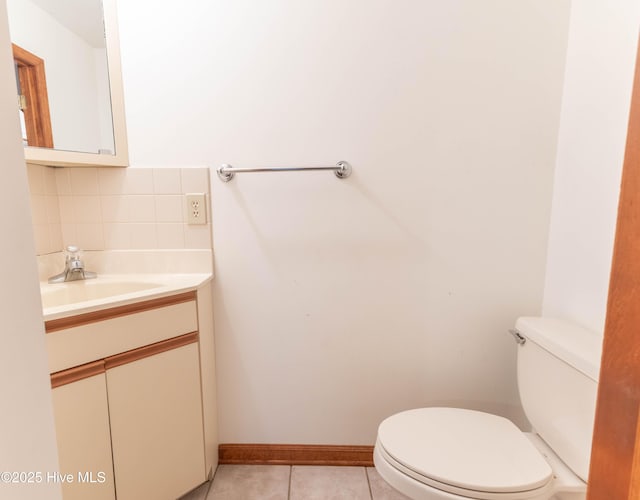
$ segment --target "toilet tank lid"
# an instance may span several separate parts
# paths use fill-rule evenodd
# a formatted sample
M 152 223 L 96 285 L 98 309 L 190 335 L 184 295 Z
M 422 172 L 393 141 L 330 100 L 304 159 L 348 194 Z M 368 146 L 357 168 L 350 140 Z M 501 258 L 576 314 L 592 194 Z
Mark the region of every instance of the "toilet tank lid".
M 574 323 L 556 318 L 538 317 L 520 317 L 516 323 L 516 330 L 528 339 L 567 363 L 598 383 L 603 337 Z

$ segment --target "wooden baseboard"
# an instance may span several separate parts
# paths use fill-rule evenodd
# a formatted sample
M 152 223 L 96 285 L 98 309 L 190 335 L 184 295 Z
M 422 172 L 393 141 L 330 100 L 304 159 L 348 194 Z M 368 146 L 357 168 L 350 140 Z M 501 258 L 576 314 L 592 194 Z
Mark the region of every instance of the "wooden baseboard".
M 256 444 L 219 444 L 219 464 L 301 465 L 365 466 L 373 467 L 373 446 L 324 445 Z

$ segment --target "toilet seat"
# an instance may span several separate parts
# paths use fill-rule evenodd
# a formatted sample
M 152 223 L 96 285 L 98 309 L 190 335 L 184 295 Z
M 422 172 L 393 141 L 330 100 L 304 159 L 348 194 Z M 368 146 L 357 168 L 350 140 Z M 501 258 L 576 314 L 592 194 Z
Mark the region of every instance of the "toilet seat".
M 449 408 L 423 408 L 403 412 L 390 417 L 380 424 L 376 446 L 381 457 L 391 466 L 421 483 L 452 494 L 478 499 L 523 499 L 536 497 L 551 484 L 553 473 L 550 465 L 521 431 L 509 420 L 495 415 L 469 410 Z

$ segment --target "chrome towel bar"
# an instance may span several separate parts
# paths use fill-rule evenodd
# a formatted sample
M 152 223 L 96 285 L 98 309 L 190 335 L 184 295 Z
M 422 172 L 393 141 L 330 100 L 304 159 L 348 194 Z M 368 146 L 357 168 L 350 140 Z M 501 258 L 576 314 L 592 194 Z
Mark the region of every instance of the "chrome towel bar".
M 341 179 L 349 177 L 351 175 L 352 169 L 351 165 L 345 161 L 340 161 L 334 166 L 300 167 L 270 167 L 248 168 L 237 168 L 227 164 L 223 164 L 217 169 L 217 173 L 220 179 L 224 182 L 228 182 L 233 178 L 236 173 L 255 172 L 266 172 L 299 171 L 328 170 L 334 171 L 336 177 Z

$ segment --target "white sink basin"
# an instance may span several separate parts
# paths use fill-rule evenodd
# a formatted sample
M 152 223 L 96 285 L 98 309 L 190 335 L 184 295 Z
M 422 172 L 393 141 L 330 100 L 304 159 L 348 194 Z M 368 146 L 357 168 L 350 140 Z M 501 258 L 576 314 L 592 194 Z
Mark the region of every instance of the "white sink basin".
M 104 280 L 98 278 L 96 279 L 75 281 L 57 284 L 47 284 L 41 286 L 41 293 L 43 308 L 45 309 L 55 307 L 70 305 L 82 302 L 104 299 L 161 287 L 166 286 L 161 283 L 144 281 Z

